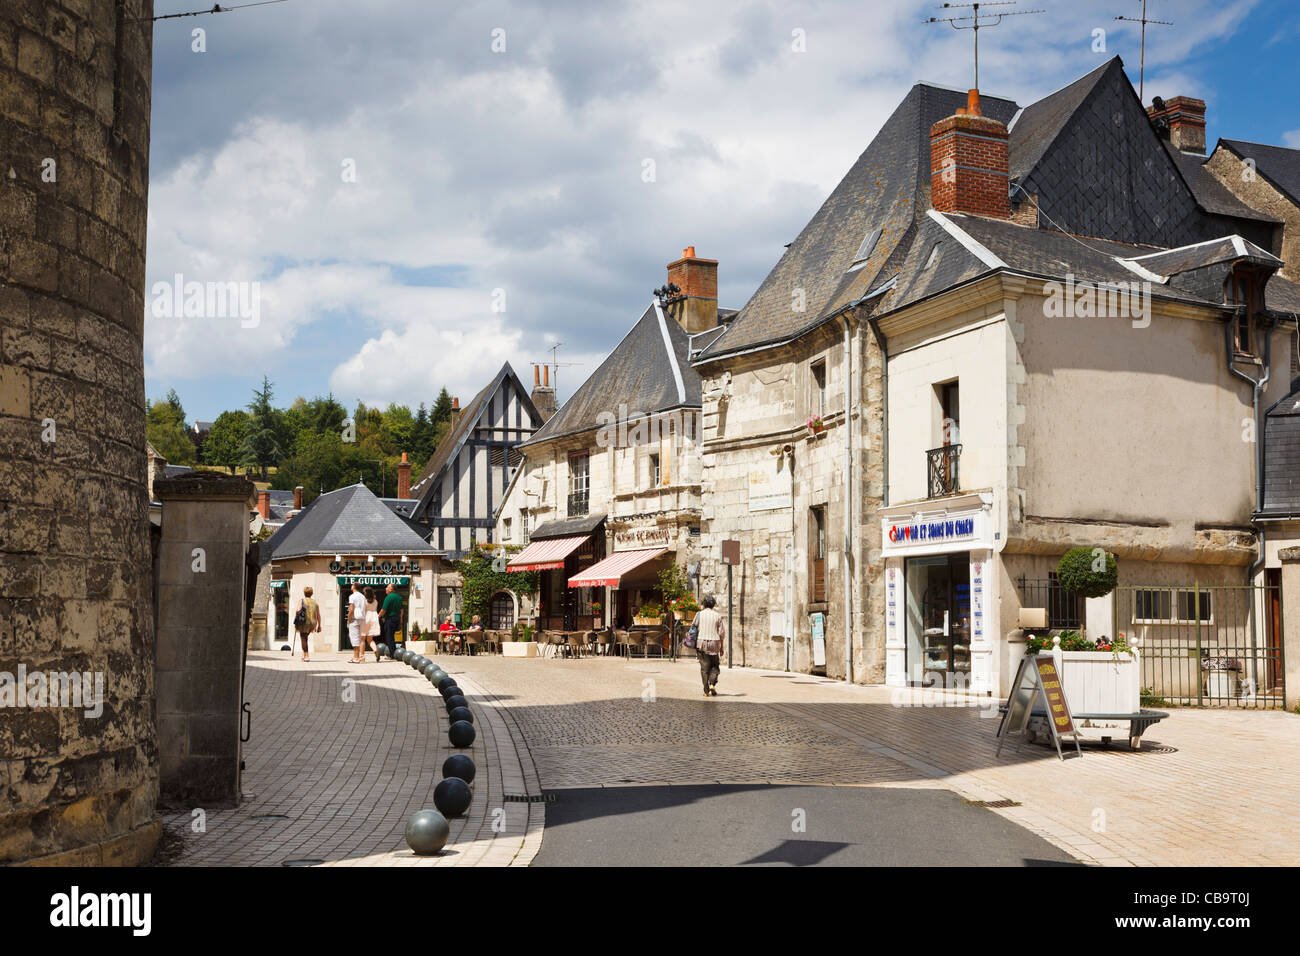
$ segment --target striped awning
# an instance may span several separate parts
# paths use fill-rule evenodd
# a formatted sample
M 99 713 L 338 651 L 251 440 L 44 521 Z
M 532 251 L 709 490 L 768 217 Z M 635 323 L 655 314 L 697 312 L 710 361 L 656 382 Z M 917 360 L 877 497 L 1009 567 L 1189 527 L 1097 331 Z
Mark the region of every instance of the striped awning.
M 589 539 L 590 535 L 582 535 L 572 537 L 558 538 L 532 542 L 507 563 L 507 571 L 527 571 L 561 569 L 564 565 L 565 558 Z
M 643 564 L 668 552 L 668 548 L 654 548 L 617 552 L 568 580 L 568 587 L 596 587 L 603 586 L 618 587 L 622 576 Z

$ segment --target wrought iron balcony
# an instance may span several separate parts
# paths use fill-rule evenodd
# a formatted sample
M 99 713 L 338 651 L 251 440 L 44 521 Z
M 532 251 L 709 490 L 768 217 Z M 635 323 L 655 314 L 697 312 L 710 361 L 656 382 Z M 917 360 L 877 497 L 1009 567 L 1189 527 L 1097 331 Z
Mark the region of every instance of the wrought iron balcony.
M 960 487 L 959 474 L 959 462 L 962 444 L 953 444 L 926 451 L 928 480 L 927 497 L 932 498 L 941 497 L 957 493 Z
M 589 498 L 587 492 L 581 493 L 570 493 L 568 496 L 567 513 L 568 517 L 582 517 L 588 515 L 589 505 Z

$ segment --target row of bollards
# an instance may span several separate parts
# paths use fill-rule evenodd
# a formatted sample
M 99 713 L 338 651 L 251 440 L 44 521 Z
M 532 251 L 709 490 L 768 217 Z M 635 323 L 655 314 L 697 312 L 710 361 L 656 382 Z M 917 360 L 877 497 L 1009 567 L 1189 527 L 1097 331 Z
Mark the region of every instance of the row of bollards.
M 447 818 L 462 815 L 473 801 L 471 785 L 476 773 L 474 761 L 466 754 L 451 754 L 442 765 L 443 780 L 434 788 L 433 799 L 436 810 L 422 809 L 411 815 L 405 828 L 405 838 L 412 851 L 418 855 L 432 855 L 441 852 L 449 837 Z M 453 678 L 446 674 L 436 662 L 405 648 L 392 655 L 388 645 L 379 644 L 379 653 L 405 663 L 419 671 L 441 694 L 449 719 L 448 738 L 452 746 L 459 749 L 471 748 L 476 736 L 472 715 L 465 697 Z

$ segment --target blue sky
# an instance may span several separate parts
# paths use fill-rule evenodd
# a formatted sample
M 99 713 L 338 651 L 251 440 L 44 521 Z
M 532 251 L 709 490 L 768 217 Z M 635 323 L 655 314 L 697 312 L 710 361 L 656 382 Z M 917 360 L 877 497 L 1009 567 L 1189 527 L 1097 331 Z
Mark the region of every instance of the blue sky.
M 146 316 L 146 386 L 152 399 L 175 387 L 193 421 L 245 403 L 265 373 L 282 403 L 331 391 L 344 403 L 431 402 L 442 385 L 466 401 L 507 358 L 523 378 L 561 342 L 562 401 L 634 322 L 684 246 L 718 260 L 722 304 L 739 308 L 913 83 L 924 80 L 965 89 L 971 76 L 970 33 L 919 22 L 934 12 L 934 2 L 709 3 L 451 3 L 422 0 L 290 0 L 282 4 L 155 23 L 147 293 L 181 273 L 187 282 L 260 284 L 260 313 L 255 327 L 237 318 Z M 1220 136 L 1300 147 L 1300 114 L 1295 110 L 1300 44 L 1300 4 L 1278 0 L 1149 0 L 1148 15 L 1177 23 L 1148 28 L 1146 96 L 1192 95 L 1206 100 L 1209 143 Z M 1137 84 L 1137 28 L 1111 18 L 1141 13 L 1138 0 L 1037 0 L 1047 14 L 1017 18 L 981 35 L 981 86 L 1026 105 L 1119 54 Z M 156 0 L 156 14 L 196 9 L 194 0 Z M 1105 52 L 1093 51 L 1095 29 L 1107 30 Z

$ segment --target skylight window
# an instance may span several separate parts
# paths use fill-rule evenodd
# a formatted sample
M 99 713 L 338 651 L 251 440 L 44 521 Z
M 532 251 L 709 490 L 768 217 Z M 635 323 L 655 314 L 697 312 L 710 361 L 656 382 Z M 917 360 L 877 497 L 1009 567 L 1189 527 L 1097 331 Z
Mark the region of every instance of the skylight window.
M 853 262 L 847 271 L 852 271 L 861 268 L 871 256 L 881 234 L 881 229 L 874 229 L 865 236 L 856 253 Z

